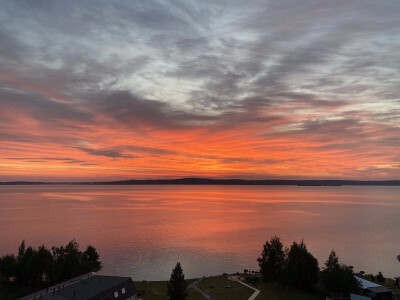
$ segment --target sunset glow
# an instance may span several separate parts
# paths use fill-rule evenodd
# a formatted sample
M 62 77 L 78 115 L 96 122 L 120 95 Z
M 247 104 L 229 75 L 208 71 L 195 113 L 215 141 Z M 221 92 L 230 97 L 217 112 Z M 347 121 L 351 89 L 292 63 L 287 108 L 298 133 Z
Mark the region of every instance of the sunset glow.
M 54 1 L 52 5 L 38 6 L 36 1 L 9 1 L 0 11 L 0 181 L 29 180 L 57 181 L 143 179 L 192 177 L 260 179 L 288 178 L 383 180 L 400 178 L 400 62 L 398 52 L 400 41 L 398 1 L 385 6 L 377 2 L 328 2 L 303 1 L 302 11 L 288 1 L 261 1 L 258 6 L 235 0 L 228 6 L 218 2 L 181 1 L 163 2 L 144 1 L 139 4 L 106 1 L 100 6 L 83 3 L 79 11 L 71 1 Z

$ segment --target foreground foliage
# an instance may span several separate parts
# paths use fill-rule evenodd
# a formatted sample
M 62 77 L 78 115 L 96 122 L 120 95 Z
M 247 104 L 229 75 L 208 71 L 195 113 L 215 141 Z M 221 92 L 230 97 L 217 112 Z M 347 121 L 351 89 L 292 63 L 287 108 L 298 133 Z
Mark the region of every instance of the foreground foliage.
M 286 258 L 285 265 L 284 279 L 283 282 L 287 285 L 303 289 L 310 289 L 317 283 L 319 271 L 317 259 L 307 250 L 306 244 L 302 241 L 299 243 L 293 242 Z
M 304 291 L 314 291 L 334 296 L 347 296 L 351 293 L 356 293 L 360 292 L 360 283 L 355 279 L 352 267 L 347 266 L 343 264 L 339 264 L 339 260 L 334 250 L 332 250 L 323 270 L 319 270 L 317 259 L 307 250 L 306 244 L 302 240 L 300 243 L 294 242 L 289 249 L 285 249 L 279 238 L 275 236 L 264 244 L 262 253 L 258 260 L 263 281 L 270 286 L 271 281 L 275 283 L 275 289 L 279 286 Z
M 78 243 L 73 240 L 65 246 L 56 247 L 52 247 L 51 251 L 43 245 L 35 249 L 31 247 L 26 248 L 24 240 L 19 247 L 17 257 L 13 254 L 4 256 L 0 258 L 0 284 L 2 288 L 10 290 L 16 289 L 28 291 L 33 291 L 41 289 L 90 272 L 96 272 L 100 270 L 102 266 L 95 248 L 89 245 L 85 251 L 80 251 Z
M 339 260 L 334 250 L 332 250 L 327 261 L 326 261 L 324 270 L 321 273 L 321 281 L 322 285 L 327 293 L 333 296 L 347 296 L 351 293 L 357 293 L 361 292 L 360 284 L 354 276 L 355 275 L 351 267 L 347 266 L 343 264 L 339 264 Z
M 317 259 L 308 251 L 306 245 L 302 240 L 300 243 L 293 242 L 290 249 L 283 250 L 283 245 L 278 237 L 274 236 L 270 241 L 267 241 L 263 247 L 262 253 L 258 260 L 263 281 L 268 283 L 273 282 L 282 284 L 288 286 L 306 289 L 312 288 L 316 283 L 318 279 L 319 268 Z

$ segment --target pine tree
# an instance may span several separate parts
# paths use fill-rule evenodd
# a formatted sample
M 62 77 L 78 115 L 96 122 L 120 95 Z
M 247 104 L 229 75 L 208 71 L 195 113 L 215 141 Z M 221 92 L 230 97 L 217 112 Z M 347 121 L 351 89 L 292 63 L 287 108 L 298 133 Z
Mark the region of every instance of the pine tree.
M 171 274 L 170 281 L 168 284 L 168 295 L 170 299 L 171 300 L 186 300 L 188 296 L 186 289 L 187 286 L 184 277 L 183 271 L 180 262 L 178 262 L 176 266 L 173 270 Z
M 336 251 L 332 250 L 327 261 L 325 263 L 325 270 L 330 271 L 335 271 L 339 269 L 340 268 L 338 256 L 337 258 Z
M 351 293 L 356 293 L 360 292 L 360 284 L 354 276 L 353 268 L 343 264 L 339 264 L 339 260 L 334 250 L 332 250 L 327 261 L 326 261 L 324 270 L 321 273 L 321 282 L 326 292 L 332 296 L 345 296 Z

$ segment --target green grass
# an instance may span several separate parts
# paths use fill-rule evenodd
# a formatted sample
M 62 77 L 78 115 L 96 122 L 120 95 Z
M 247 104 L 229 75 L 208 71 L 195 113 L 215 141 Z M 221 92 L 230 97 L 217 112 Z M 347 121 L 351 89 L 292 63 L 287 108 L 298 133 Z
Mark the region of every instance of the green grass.
M 315 293 L 303 291 L 295 289 L 287 289 L 283 287 L 272 284 L 268 287 L 267 283 L 260 281 L 254 286 L 262 292 L 257 296 L 255 300 L 323 300 L 327 297 L 316 295 Z
M 134 282 L 135 286 L 138 291 L 142 291 L 146 292 L 141 296 L 136 297 L 139 299 L 148 300 L 164 300 L 167 294 L 167 281 L 150 281 L 145 283 L 141 282 Z
M 254 290 L 250 289 L 240 283 L 228 280 L 226 276 L 206 277 L 196 285 L 210 295 L 216 300 L 246 300 L 253 294 Z M 313 293 L 301 291 L 294 289 L 286 289 L 278 286 L 272 285 L 269 287 L 261 281 L 258 281 L 255 287 L 262 292 L 254 300 L 324 300 L 325 296 L 319 296 Z M 135 283 L 137 290 L 144 290 L 145 294 L 138 297 L 138 299 L 149 300 L 164 300 L 167 294 L 167 281 L 153 281 L 148 283 L 136 282 Z M 189 295 L 188 300 L 204 300 L 204 297 L 200 293 L 193 289 L 189 289 L 188 292 Z M 188 284 L 192 283 L 195 280 L 187 280 Z M 225 285 L 229 285 L 233 288 L 224 288 Z
M 140 281 L 138 282 L 134 282 L 135 286 L 137 290 L 146 291 L 143 295 L 137 297 L 138 299 L 149 300 L 164 300 L 167 296 L 167 287 L 168 281 L 151 281 L 144 283 Z M 188 300 L 204 300 L 204 297 L 200 293 L 193 289 L 188 289 L 188 296 L 189 294 Z M 192 283 L 196 279 L 188 279 L 186 281 L 188 285 Z
M 197 286 L 204 291 L 209 294 L 216 300 L 247 300 L 255 291 L 237 282 L 232 281 L 227 279 L 227 276 L 216 276 L 214 277 L 208 277 L 199 282 Z M 230 288 L 224 288 L 225 285 L 229 285 L 233 287 Z M 257 296 L 256 300 L 260 299 Z
M 188 291 L 188 300 L 205 300 L 205 298 L 197 291 L 191 288 Z
M 228 280 L 226 276 L 217 276 L 215 277 L 209 277 L 202 280 L 197 286 L 212 296 L 215 300 L 246 300 L 253 294 L 254 290 L 246 287 L 240 283 Z M 258 281 L 254 288 L 260 289 L 260 294 L 254 300 L 325 300 L 325 296 L 320 296 L 315 293 L 302 291 L 295 289 L 288 289 L 273 285 L 269 287 L 263 281 Z M 233 288 L 223 288 L 224 285 L 231 285 Z

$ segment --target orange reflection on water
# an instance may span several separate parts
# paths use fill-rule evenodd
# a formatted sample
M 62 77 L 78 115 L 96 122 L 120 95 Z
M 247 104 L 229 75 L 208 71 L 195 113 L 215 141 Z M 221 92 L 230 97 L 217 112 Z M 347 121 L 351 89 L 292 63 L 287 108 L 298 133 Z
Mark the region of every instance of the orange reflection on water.
M 207 270 L 226 272 L 256 267 L 255 259 L 259 254 L 263 243 L 273 235 L 279 235 L 288 246 L 292 241 L 304 239 L 311 250 L 323 262 L 333 247 L 344 262 L 374 273 L 376 268 L 389 274 L 393 268 L 391 263 L 376 262 L 371 264 L 373 257 L 389 257 L 395 253 L 397 237 L 393 229 L 399 225 L 400 202 L 397 196 L 400 192 L 398 187 L 350 187 L 244 186 L 65 186 L 35 186 L 1 187 L 0 192 L 0 238 L 3 242 L 0 254 L 15 252 L 22 239 L 32 246 L 65 244 L 68 240 L 75 239 L 83 245 L 92 244 L 98 248 L 105 266 L 104 272 L 134 276 L 133 270 L 140 270 L 140 274 L 148 274 L 150 279 L 158 279 L 149 273 L 160 267 L 159 279 L 168 278 L 173 261 L 182 260 L 190 271 L 191 277 L 209 274 Z M 371 246 L 371 235 L 379 237 L 379 242 Z

